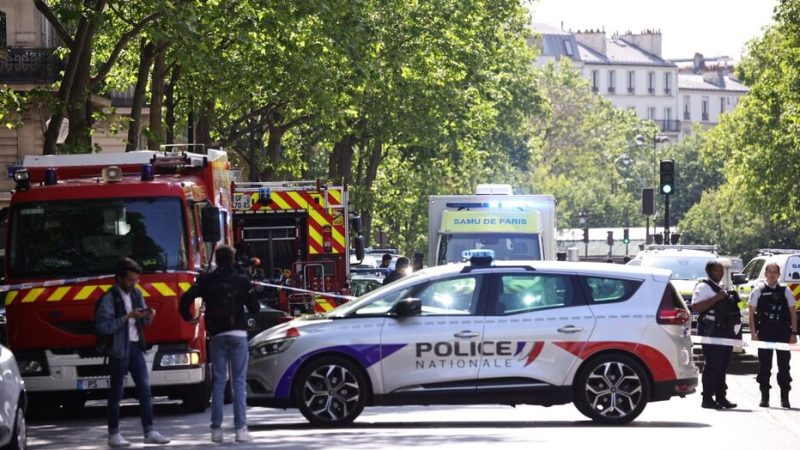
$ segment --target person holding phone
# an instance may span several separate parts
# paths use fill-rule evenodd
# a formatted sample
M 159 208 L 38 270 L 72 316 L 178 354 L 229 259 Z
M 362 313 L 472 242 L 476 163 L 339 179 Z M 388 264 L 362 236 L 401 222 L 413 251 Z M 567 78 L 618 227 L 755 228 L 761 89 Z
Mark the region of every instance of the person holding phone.
M 130 446 L 130 442 L 123 437 L 119 430 L 120 404 L 123 394 L 125 376 L 129 371 L 137 388 L 145 444 L 166 444 L 171 441 L 154 429 L 152 402 L 147 366 L 144 356 L 145 351 L 144 326 L 151 324 L 157 312 L 146 305 L 141 293 L 136 287 L 142 270 L 138 263 L 129 258 L 122 258 L 117 265 L 115 275 L 116 284 L 100 298 L 95 319 L 95 325 L 99 334 L 113 334 L 113 343 L 107 352 L 110 369 L 110 388 L 108 402 L 108 445 L 113 448 Z M 115 313 L 115 302 L 124 305 L 125 314 L 119 317 Z

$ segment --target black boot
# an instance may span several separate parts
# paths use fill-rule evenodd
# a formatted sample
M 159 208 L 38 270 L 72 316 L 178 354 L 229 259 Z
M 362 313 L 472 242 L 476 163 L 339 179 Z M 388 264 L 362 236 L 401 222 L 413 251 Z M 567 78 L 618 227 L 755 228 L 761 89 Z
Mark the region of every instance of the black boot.
M 736 408 L 738 405 L 735 403 L 730 402 L 727 398 L 718 396 L 716 404 L 717 403 L 719 408 L 729 409 Z
M 781 390 L 781 405 L 783 408 L 790 409 L 791 407 L 790 405 L 788 395 L 789 397 L 789 391 L 787 390 Z
M 759 404 L 760 407 L 769 407 L 769 388 L 763 389 L 765 388 L 761 388 L 761 400 Z
M 702 408 L 713 409 L 720 409 L 720 407 L 716 401 L 715 401 L 711 395 L 703 395 L 703 399 L 701 405 Z

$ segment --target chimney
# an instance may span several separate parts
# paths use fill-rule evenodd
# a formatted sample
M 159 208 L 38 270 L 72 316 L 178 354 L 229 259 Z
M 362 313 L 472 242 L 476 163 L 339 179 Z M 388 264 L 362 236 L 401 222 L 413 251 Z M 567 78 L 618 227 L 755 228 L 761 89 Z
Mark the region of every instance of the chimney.
M 652 30 L 648 29 L 636 34 L 629 32 L 624 35 L 619 36 L 619 38 L 629 44 L 634 45 L 646 51 L 659 57 L 662 57 L 662 36 L 660 30 Z
M 577 41 L 582 44 L 601 54 L 606 55 L 606 42 L 605 31 L 600 29 L 594 30 L 590 29 L 588 30 L 578 30 L 574 35 Z

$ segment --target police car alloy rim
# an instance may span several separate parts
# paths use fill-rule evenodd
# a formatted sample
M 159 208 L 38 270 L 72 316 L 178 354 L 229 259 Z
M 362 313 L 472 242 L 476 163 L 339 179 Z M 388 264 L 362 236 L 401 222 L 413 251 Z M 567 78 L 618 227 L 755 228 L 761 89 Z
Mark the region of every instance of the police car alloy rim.
M 360 413 L 361 405 L 360 401 L 361 391 L 359 380 L 357 376 L 347 368 L 336 364 L 327 364 L 313 369 L 305 379 L 301 391 L 303 405 L 318 420 L 326 422 L 339 422 L 351 420 L 353 416 Z
M 585 386 L 585 394 L 593 413 L 605 418 L 616 419 L 623 418 L 633 413 L 641 403 L 644 392 L 643 381 L 635 369 L 620 361 L 609 361 L 598 365 L 589 373 Z

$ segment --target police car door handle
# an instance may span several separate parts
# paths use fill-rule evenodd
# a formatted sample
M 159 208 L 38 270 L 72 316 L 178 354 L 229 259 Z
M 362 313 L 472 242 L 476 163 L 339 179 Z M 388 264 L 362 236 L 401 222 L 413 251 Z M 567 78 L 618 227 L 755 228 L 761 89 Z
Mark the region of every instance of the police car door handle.
M 465 330 L 454 334 L 455 337 L 460 338 L 473 338 L 479 336 L 479 334 L 480 333 L 467 330 Z
M 567 325 L 569 326 L 562 327 L 557 329 L 558 332 L 563 333 L 569 333 L 569 334 L 583 331 L 583 328 L 574 326 L 572 325 Z

